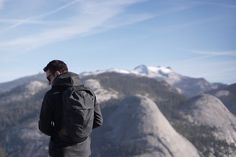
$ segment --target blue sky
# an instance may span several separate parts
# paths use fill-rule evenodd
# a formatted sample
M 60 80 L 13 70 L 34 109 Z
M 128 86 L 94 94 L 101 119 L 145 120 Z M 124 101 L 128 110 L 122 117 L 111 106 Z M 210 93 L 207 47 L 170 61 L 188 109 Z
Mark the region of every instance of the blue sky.
M 184 75 L 195 77 L 203 77 L 212 82 L 235 83 L 236 79 L 236 0 L 54 0 L 50 1 L 46 0 L 0 0 L 0 50 L 1 54 L 0 63 L 0 82 L 9 81 L 21 77 L 42 72 L 42 68 L 52 59 L 60 59 L 65 61 L 68 65 L 70 70 L 78 73 L 88 71 L 102 70 L 112 68 L 132 69 L 136 66 L 141 64 L 159 66 L 169 66 L 177 72 Z

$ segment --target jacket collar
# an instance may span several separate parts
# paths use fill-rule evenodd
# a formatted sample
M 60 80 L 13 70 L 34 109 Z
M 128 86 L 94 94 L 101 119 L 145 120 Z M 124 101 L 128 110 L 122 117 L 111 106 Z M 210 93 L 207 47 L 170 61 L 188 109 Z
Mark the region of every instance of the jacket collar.
M 57 76 L 53 82 L 52 86 L 77 86 L 81 85 L 81 82 L 78 74 L 71 72 L 67 72 L 62 74 L 58 76 Z

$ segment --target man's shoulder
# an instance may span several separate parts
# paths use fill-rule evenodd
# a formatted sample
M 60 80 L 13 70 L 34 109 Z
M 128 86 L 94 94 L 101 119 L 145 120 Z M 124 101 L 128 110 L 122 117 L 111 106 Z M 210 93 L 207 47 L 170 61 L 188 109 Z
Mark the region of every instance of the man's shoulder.
M 46 92 L 45 97 L 53 97 L 57 95 L 62 93 L 62 91 L 54 88 L 52 88 Z
M 44 100 L 43 100 L 46 104 L 50 104 L 53 105 L 54 103 L 59 104 L 57 103 L 61 103 L 62 93 L 54 90 L 52 89 L 51 89 L 47 91 L 44 97 Z

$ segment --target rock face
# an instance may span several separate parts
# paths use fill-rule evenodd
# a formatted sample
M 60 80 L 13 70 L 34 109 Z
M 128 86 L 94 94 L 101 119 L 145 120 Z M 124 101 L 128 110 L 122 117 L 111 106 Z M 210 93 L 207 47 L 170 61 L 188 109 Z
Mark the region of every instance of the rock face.
M 205 127 L 207 126 L 209 128 L 208 133 L 208 137 L 212 136 L 212 141 L 220 141 L 225 144 L 221 144 L 223 148 L 223 146 L 227 146 L 227 156 L 234 156 L 232 152 L 235 152 L 236 140 L 236 117 L 232 114 L 230 112 L 223 103 L 219 99 L 214 96 L 208 94 L 204 94 L 195 97 L 191 99 L 182 107 L 181 112 L 182 117 L 192 124 L 192 125 L 201 127 L 201 126 Z M 214 151 L 212 151 L 213 155 Z
M 155 103 L 150 99 L 146 97 L 142 96 L 136 97 L 129 97 L 125 99 L 121 102 L 121 106 L 115 110 L 111 115 L 105 127 L 111 128 L 107 131 L 103 130 L 110 142 L 112 142 L 115 147 L 113 148 L 119 148 L 119 151 L 123 152 L 125 156 L 150 157 L 199 157 L 198 153 L 195 147 L 185 138 L 181 135 L 177 133 L 160 111 Z

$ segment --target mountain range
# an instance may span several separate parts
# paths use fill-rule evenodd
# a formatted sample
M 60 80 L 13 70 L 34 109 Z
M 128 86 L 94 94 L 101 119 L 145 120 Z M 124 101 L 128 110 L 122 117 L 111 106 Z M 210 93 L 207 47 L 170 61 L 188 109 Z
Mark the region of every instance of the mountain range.
M 227 85 L 222 83 L 212 83 L 203 78 L 193 78 L 179 74 L 169 67 L 139 65 L 132 70 L 114 69 L 104 70 L 100 70 L 93 72 L 84 72 L 80 74 L 81 80 L 83 83 L 93 89 L 97 97 L 98 102 L 101 106 L 104 119 L 104 126 L 94 130 L 92 136 L 92 156 L 97 157 L 124 157 L 206 157 L 210 156 L 215 157 L 236 157 L 236 88 L 236 84 Z M 29 76 L 12 81 L 0 84 L 0 156 L 19 157 L 40 157 L 47 156 L 48 146 L 48 137 L 40 133 L 37 125 L 42 99 L 46 91 L 50 88 L 47 83 L 44 74 L 40 74 Z

